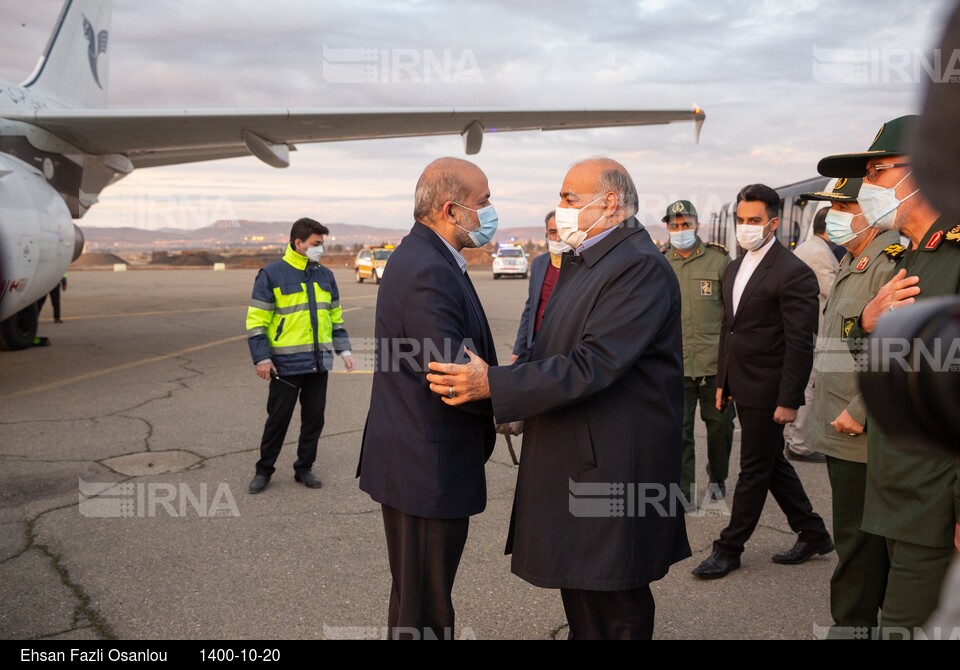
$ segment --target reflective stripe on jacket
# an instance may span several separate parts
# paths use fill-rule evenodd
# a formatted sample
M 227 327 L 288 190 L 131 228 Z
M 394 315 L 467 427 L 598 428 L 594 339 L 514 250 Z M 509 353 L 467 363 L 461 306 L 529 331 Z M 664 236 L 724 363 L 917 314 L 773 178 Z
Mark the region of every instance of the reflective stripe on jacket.
M 288 246 L 283 258 L 261 269 L 256 278 L 246 320 L 246 326 L 251 355 L 255 364 L 271 358 L 280 376 L 304 374 L 332 369 L 334 352 L 340 353 L 350 349 L 349 335 L 344 327 L 337 285 L 333 274 L 328 268 L 312 263 Z

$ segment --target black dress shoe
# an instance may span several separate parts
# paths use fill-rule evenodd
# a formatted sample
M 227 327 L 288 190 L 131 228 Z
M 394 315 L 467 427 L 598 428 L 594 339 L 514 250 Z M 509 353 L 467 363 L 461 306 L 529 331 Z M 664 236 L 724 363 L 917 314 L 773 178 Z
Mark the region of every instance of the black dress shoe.
M 692 571 L 692 574 L 703 579 L 714 579 L 721 578 L 733 571 L 740 568 L 741 564 L 739 555 L 727 555 L 714 551 L 711 555 Z
M 307 488 L 318 489 L 322 487 L 322 483 L 319 477 L 311 471 L 307 471 L 300 473 L 296 473 L 294 478 L 296 482 L 303 483 Z
M 804 454 L 799 454 L 792 452 L 789 448 L 785 448 L 787 460 L 814 463 L 826 463 L 826 457 L 822 454 L 815 452 L 808 455 Z
M 258 494 L 263 492 L 267 486 L 270 480 L 270 477 L 262 474 L 257 474 L 251 481 L 248 488 L 248 492 L 251 494 Z
M 784 552 L 778 553 L 772 557 L 773 562 L 780 564 L 791 565 L 797 565 L 805 562 L 815 555 L 824 555 L 834 550 L 834 544 L 829 536 L 824 539 L 814 542 L 806 542 L 798 540 L 792 548 Z

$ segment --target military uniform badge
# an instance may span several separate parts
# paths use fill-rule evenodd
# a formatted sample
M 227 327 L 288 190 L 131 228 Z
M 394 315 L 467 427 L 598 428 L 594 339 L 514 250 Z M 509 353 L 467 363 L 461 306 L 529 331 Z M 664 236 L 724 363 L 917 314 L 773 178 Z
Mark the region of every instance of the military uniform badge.
M 883 251 L 887 256 L 895 260 L 897 260 L 903 255 L 907 248 L 899 244 L 893 244 L 886 247 Z

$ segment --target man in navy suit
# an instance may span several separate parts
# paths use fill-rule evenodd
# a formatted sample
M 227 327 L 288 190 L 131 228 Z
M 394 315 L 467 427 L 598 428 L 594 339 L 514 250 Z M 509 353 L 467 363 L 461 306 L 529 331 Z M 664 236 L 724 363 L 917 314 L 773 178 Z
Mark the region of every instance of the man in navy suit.
M 546 216 L 545 221 L 548 252 L 539 256 L 532 261 L 528 297 L 522 314 L 517 336 L 512 353 L 512 362 L 516 362 L 520 355 L 532 346 L 534 338 L 540 328 L 547 303 L 558 281 L 562 254 L 571 250 L 570 246 L 559 239 L 556 223 L 555 210 L 551 210 Z M 531 304 L 534 308 L 531 316 Z
M 486 176 L 475 164 L 454 158 L 440 158 L 427 167 L 416 184 L 414 226 L 393 253 L 379 289 L 375 330 L 377 361 L 358 471 L 360 488 L 381 504 L 392 580 L 388 624 L 390 638 L 452 638 L 454 626 L 452 588 L 468 532 L 469 517 L 484 510 L 486 502 L 485 464 L 496 442 L 491 401 L 487 400 L 450 407 L 430 390 L 426 377 L 428 362 L 467 362 L 466 348 L 488 360 L 497 358 L 489 325 L 460 251 L 466 247 L 480 247 L 490 241 L 497 224 Z

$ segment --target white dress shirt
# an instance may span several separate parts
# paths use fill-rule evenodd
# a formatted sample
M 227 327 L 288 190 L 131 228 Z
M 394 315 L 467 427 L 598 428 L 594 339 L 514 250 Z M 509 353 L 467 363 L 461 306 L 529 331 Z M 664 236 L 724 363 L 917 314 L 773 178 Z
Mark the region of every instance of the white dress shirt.
M 733 292 L 733 312 L 736 314 L 745 288 L 756 269 L 759 265 L 774 243 L 778 243 L 775 234 L 771 236 L 770 240 L 759 249 L 752 251 L 747 251 L 744 256 L 734 281 Z

